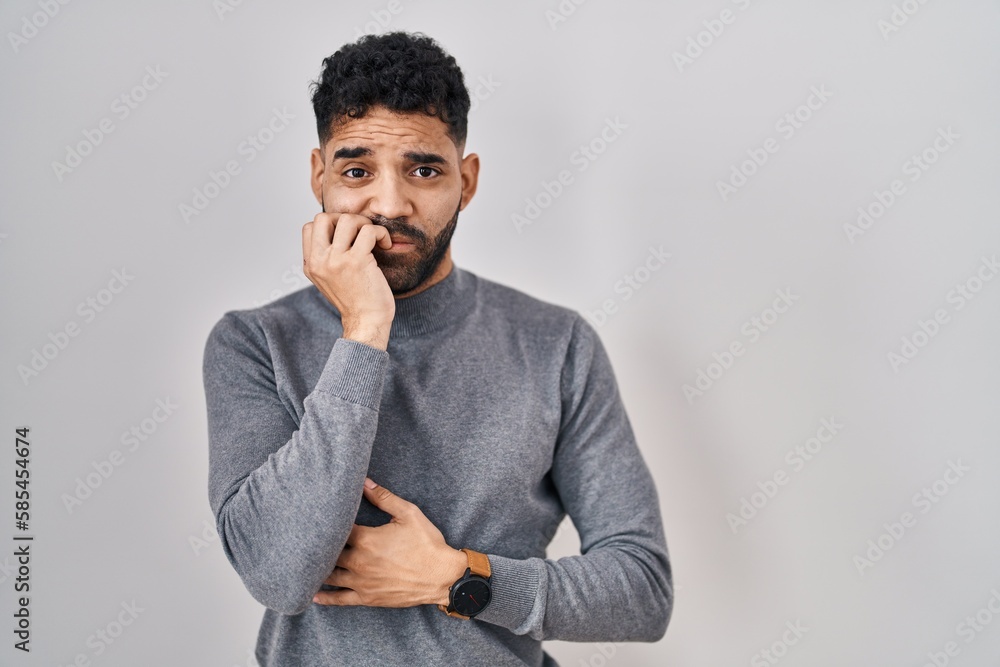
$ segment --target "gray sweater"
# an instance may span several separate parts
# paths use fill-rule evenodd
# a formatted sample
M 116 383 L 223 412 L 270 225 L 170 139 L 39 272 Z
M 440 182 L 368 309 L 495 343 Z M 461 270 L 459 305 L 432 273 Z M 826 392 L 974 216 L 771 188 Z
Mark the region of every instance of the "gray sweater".
M 545 639 L 588 642 L 657 641 L 665 634 L 673 603 L 671 572 L 655 484 L 637 446 L 608 358 L 595 330 L 573 310 L 545 302 L 455 266 L 445 279 L 417 295 L 397 300 L 387 351 L 345 338 L 337 310 L 312 284 L 258 308 L 225 312 L 207 337 L 203 367 L 209 438 L 209 499 L 225 554 L 252 596 L 265 606 L 255 656 L 263 667 L 338 665 L 556 665 L 541 643 Z M 311 599 L 334 567 L 354 523 L 376 527 L 390 518 L 361 497 L 365 475 L 418 506 L 454 549 L 465 547 L 488 554 L 492 571 L 493 600 L 472 621 L 448 617 L 433 604 L 404 608 L 317 605 Z M 581 555 L 546 560 L 546 548 L 567 512 L 581 537 Z

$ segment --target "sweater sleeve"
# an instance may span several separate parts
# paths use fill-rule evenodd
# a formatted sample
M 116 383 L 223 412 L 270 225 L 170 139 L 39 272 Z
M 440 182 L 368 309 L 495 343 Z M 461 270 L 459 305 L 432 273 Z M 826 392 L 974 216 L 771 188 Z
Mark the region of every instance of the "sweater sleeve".
M 673 608 L 672 577 L 656 488 L 637 445 L 617 387 L 610 361 L 594 328 L 577 314 L 561 378 L 562 414 L 551 472 L 553 483 L 581 538 L 581 554 L 555 560 L 538 558 L 516 559 L 490 553 L 493 595 L 490 604 L 475 618 L 539 640 L 598 641 L 656 641 L 664 636 Z
M 377 425 L 378 411 L 389 357 L 386 351 L 349 339 L 337 338 L 313 391 L 305 398 L 300 424 L 281 401 L 266 338 L 259 325 L 238 311 L 229 311 L 212 328 L 204 350 L 203 375 L 207 406 L 209 449 L 209 499 L 225 555 L 253 597 L 268 608 L 289 615 L 303 613 L 335 565 L 357 515 Z

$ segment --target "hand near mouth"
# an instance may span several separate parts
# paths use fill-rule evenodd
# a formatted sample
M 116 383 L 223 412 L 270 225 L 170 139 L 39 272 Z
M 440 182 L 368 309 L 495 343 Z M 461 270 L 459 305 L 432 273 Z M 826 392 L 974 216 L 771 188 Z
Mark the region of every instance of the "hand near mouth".
M 304 224 L 302 231 L 304 273 L 340 313 L 344 331 L 343 336 L 385 350 L 395 312 L 395 300 L 387 281 L 373 254 L 376 246 L 382 250 L 389 250 L 394 245 L 389 232 L 384 226 L 375 224 L 365 216 L 347 213 L 320 213 L 311 221 Z

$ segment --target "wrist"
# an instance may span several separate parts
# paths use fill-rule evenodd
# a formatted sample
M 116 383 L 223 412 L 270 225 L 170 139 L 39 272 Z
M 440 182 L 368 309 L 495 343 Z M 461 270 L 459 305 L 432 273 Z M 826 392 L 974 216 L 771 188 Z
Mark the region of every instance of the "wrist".
M 354 324 L 345 322 L 342 337 L 360 342 L 382 350 L 386 350 L 389 337 L 389 332 L 391 327 L 391 323 L 373 324 L 368 323 L 360 324 Z
M 468 558 L 466 554 L 459 550 L 448 547 L 448 552 L 446 557 L 441 560 L 444 564 L 439 581 L 436 597 L 431 603 L 447 606 L 450 602 L 450 587 L 462 577 L 468 567 Z

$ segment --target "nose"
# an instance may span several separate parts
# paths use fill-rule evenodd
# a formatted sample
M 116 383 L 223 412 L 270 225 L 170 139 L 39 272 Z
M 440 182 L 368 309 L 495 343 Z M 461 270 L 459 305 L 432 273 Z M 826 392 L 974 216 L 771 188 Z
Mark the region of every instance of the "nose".
M 371 186 L 372 190 L 369 204 L 369 208 L 372 213 L 390 219 L 402 218 L 413 214 L 413 207 L 405 183 L 396 174 L 381 174 Z

